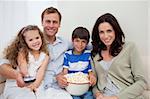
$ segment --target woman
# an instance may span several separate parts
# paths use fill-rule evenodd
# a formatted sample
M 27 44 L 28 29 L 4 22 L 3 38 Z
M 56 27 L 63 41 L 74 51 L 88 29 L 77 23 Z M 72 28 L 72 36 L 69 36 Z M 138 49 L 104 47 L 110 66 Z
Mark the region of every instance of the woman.
M 129 42 L 125 42 L 125 36 L 119 24 L 116 19 L 112 14 L 108 13 L 106 13 L 98 18 L 94 26 L 92 33 L 92 42 L 93 48 L 92 52 L 93 62 L 93 67 L 95 71 L 95 73 L 97 77 L 97 84 L 93 87 L 93 92 L 96 98 L 97 99 L 142 99 L 141 95 L 144 90 L 145 88 L 146 90 L 146 82 L 144 76 L 143 66 L 139 57 L 136 46 L 133 43 Z

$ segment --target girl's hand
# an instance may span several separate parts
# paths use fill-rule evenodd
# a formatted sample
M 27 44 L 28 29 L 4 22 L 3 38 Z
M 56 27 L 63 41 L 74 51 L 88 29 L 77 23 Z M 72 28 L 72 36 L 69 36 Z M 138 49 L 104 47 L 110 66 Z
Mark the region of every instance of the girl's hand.
M 24 83 L 23 78 L 20 72 L 17 72 L 16 77 L 16 82 L 19 88 L 20 87 L 24 87 L 25 85 L 25 81 Z
M 89 76 L 90 85 L 93 86 L 95 85 L 97 80 L 96 79 L 95 75 L 91 72 L 90 71 Z
M 28 85 L 27 88 L 30 88 L 31 91 L 36 92 L 36 91 L 38 87 L 35 83 L 32 83 Z
M 20 72 L 23 76 L 24 77 L 25 77 L 29 76 L 28 72 L 25 68 L 27 67 L 24 68 L 23 66 L 21 70 L 20 68 Z

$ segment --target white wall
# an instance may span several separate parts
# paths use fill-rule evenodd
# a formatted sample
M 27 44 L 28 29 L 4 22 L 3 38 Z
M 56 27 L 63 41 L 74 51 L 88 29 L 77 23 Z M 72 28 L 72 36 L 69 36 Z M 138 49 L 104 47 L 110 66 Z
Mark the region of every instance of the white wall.
M 52 6 L 57 7 L 57 3 L 56 0 L 48 0 L 50 1 L 44 0 L 40 1 L 40 0 L 33 1 L 29 0 L 0 0 L 0 35 L 1 33 L 0 40 L 0 59 L 3 55 L 3 51 L 5 47 L 6 48 L 15 37 L 20 29 L 24 26 L 31 24 L 35 24 L 39 26 L 41 29 L 41 23 L 40 19 L 42 11 L 46 8 L 50 6 Z
M 78 26 L 84 26 L 88 28 L 90 33 L 96 20 L 99 16 L 107 12 L 112 13 L 118 20 L 126 36 L 126 40 L 134 41 L 138 46 L 139 48 L 140 53 L 145 64 L 146 65 L 150 64 L 149 62 L 148 64 L 148 58 L 150 61 L 150 51 L 149 53 L 150 47 L 150 34 L 148 34 L 148 0 L 116 0 L 71 0 L 73 1 L 67 0 L 45 0 L 41 1 L 41 0 L 36 1 L 32 0 L 25 1 L 25 0 L 21 1 L 17 0 L 16 1 L 10 0 L 4 0 L 0 1 L 0 35 L 1 33 L 0 40 L 0 57 L 2 57 L 2 52 L 3 50 L 14 37 L 19 30 L 24 26 L 28 24 L 36 24 L 40 26 L 42 29 L 40 21 L 41 23 L 40 16 L 42 11 L 46 8 L 50 6 L 54 6 L 58 8 L 62 14 L 62 21 L 60 30 L 58 35 L 64 36 L 66 39 L 70 39 L 73 29 L 77 27 Z M 149 8 L 150 10 L 150 5 Z M 150 18 L 150 13 L 149 16 Z
M 3 50 L 6 45 L 7 47 L 7 45 L 11 38 L 13 38 L 13 36 L 15 36 L 17 31 L 18 31 L 19 28 L 17 27 L 19 27 L 26 23 L 27 19 L 26 16 L 27 18 L 27 13 L 26 15 L 27 11 L 25 10 L 23 10 L 26 6 L 27 3 L 25 2 L 19 3 L 21 2 L 14 2 L 10 1 L 8 2 L 0 1 L 0 55 L 2 54 L 2 50 Z
M 148 4 L 149 5 L 148 10 L 148 24 L 149 22 L 148 27 L 148 67 L 147 65 L 149 74 L 150 72 L 150 0 Z M 148 75 L 149 81 L 150 79 L 150 75 Z M 149 89 L 150 87 L 150 80 L 149 82 Z

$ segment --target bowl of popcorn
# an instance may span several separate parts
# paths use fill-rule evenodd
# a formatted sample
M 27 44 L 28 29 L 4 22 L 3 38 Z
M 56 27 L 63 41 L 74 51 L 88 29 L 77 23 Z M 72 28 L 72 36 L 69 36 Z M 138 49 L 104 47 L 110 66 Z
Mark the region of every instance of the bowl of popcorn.
M 72 95 L 78 96 L 82 95 L 88 91 L 90 85 L 88 77 L 88 75 L 81 72 L 77 72 L 77 73 L 66 74 L 65 76 L 67 79 L 68 84 L 69 82 L 68 86 L 65 87 L 66 90 Z

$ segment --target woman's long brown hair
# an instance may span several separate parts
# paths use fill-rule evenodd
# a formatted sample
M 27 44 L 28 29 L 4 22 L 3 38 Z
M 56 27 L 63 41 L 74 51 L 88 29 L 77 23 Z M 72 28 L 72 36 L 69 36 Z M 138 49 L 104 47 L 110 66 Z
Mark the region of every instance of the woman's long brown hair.
M 99 32 L 98 28 L 101 23 L 108 22 L 113 28 L 115 32 L 115 39 L 111 45 L 110 49 L 109 51 L 110 55 L 115 56 L 117 56 L 120 52 L 122 49 L 122 45 L 124 44 L 125 36 L 117 20 L 112 14 L 108 13 L 107 13 L 103 15 L 98 18 L 93 28 L 92 33 L 92 43 L 93 47 L 92 52 L 92 57 L 93 57 L 97 54 L 99 54 L 100 58 L 99 60 L 102 60 L 103 58 L 101 54 L 102 49 L 103 50 L 106 50 L 107 49 L 106 46 L 101 40 L 99 36 Z

